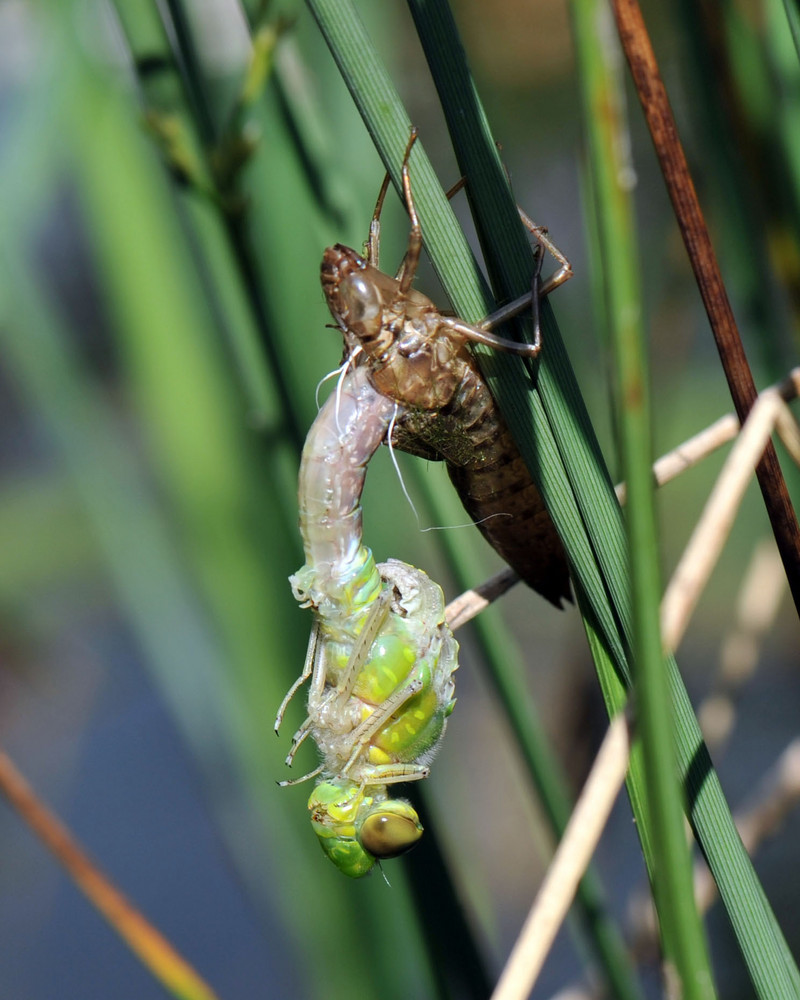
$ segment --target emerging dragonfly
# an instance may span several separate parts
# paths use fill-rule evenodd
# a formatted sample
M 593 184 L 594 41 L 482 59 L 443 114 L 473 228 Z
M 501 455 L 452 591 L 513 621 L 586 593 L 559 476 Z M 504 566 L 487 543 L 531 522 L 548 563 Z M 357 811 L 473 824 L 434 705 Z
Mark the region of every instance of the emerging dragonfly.
M 374 388 L 404 408 L 392 435 L 392 443 L 402 450 L 432 460 L 444 460 L 465 508 L 489 542 L 530 586 L 560 608 L 562 599 L 570 599 L 569 574 L 563 547 L 537 489 L 472 355 L 464 346 L 470 341 L 529 356 L 539 354 L 538 300 L 572 276 L 569 263 L 522 212 L 522 219 L 538 239 L 537 266 L 532 293 L 506 306 L 475 327 L 441 313 L 429 299 L 411 287 L 421 254 L 422 236 L 411 189 L 408 160 L 417 132 L 413 128 L 402 166 L 403 189 L 411 224 L 407 250 L 395 279 L 379 270 L 379 219 L 388 184 L 388 177 L 380 192 L 370 230 L 367 261 L 352 249 L 340 244 L 326 250 L 320 274 L 328 305 L 342 332 L 350 355 L 367 367 Z M 491 333 L 494 327 L 532 305 L 536 338 L 531 346 L 510 341 Z M 562 267 L 539 288 L 538 276 L 543 245 L 554 254 Z
M 299 746 L 310 735 L 321 753 L 322 765 L 298 781 L 319 777 L 308 803 L 313 827 L 326 854 L 345 875 L 360 878 L 380 859 L 395 857 L 413 847 L 423 831 L 415 810 L 406 800 L 388 798 L 387 785 L 425 778 L 455 701 L 453 677 L 459 648 L 445 620 L 442 590 L 420 570 L 394 559 L 376 566 L 371 551 L 363 545 L 361 499 L 368 461 L 386 436 L 396 405 L 375 391 L 362 368 L 349 368 L 313 423 L 304 445 L 299 480 L 300 525 L 307 563 L 291 579 L 296 599 L 315 609 L 315 621 L 303 672 L 286 696 L 277 716 L 276 731 L 292 694 L 309 678 L 308 717 L 294 736 L 287 764 L 291 764 Z

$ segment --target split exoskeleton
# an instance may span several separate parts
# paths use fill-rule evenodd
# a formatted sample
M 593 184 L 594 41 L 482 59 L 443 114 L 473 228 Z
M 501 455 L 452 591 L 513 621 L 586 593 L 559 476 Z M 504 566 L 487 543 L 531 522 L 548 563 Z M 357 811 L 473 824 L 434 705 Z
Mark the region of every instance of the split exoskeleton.
M 343 334 L 347 352 L 367 368 L 374 388 L 403 408 L 396 421 L 392 441 L 397 448 L 431 460 L 444 460 L 451 478 L 470 517 L 492 545 L 526 583 L 557 606 L 570 597 L 569 574 L 563 547 L 527 468 L 467 344 L 472 342 L 530 357 L 539 353 L 538 299 L 563 283 L 572 273 L 568 262 L 522 211 L 520 215 L 539 243 L 554 253 L 561 266 L 552 278 L 539 283 L 542 254 L 538 251 L 533 292 L 503 307 L 482 323 L 474 326 L 442 314 L 432 301 L 411 287 L 420 257 L 422 242 L 407 163 L 416 134 L 413 130 L 402 168 L 404 194 L 411 222 L 408 248 L 396 277 L 385 274 L 378 267 L 379 218 L 387 183 L 381 190 L 372 223 L 366 259 L 352 249 L 339 244 L 325 251 L 320 274 L 328 305 Z M 534 343 L 524 344 L 497 336 L 493 330 L 512 316 L 532 307 L 534 314 Z
M 363 541 L 360 501 L 369 460 L 390 432 L 397 448 L 445 462 L 466 507 L 488 539 L 529 584 L 558 606 L 569 593 L 568 569 L 559 538 L 466 344 L 471 341 L 529 356 L 539 353 L 538 333 L 531 346 L 507 340 L 492 332 L 499 323 L 534 303 L 571 274 L 570 266 L 535 226 L 531 231 L 561 260 L 561 271 L 539 288 L 539 254 L 533 291 L 476 327 L 442 314 L 429 299 L 411 287 L 423 245 L 409 178 L 408 157 L 417 134 L 413 129 L 403 164 L 403 188 L 411 222 L 408 250 L 395 278 L 378 270 L 379 219 L 388 181 L 382 187 L 371 226 L 368 259 L 339 244 L 325 251 L 320 275 L 330 310 L 343 334 L 347 357 L 337 388 L 320 411 L 305 441 L 299 479 L 300 525 L 307 563 L 290 579 L 297 599 L 314 610 L 315 620 L 304 669 L 279 708 L 276 730 L 292 695 L 308 680 L 308 716 L 295 735 L 287 763 L 291 765 L 298 747 L 310 736 L 321 754 L 320 767 L 297 781 L 318 778 L 309 800 L 312 824 L 326 853 L 344 873 L 356 878 L 371 870 L 376 860 L 397 856 L 415 844 L 423 830 L 409 802 L 388 797 L 389 785 L 424 778 L 455 702 L 453 678 L 458 647 L 445 621 L 443 592 L 422 571 L 393 559 L 378 566 Z

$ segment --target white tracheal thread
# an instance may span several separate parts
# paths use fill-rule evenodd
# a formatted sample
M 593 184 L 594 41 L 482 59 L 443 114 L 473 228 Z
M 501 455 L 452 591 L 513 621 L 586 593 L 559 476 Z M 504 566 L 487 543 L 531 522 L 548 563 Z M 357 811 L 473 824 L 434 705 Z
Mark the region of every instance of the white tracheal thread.
M 511 514 L 501 512 L 493 513 L 478 521 L 471 521 L 453 525 L 434 525 L 426 527 L 422 527 L 420 518 L 416 507 L 406 486 L 396 455 L 393 439 L 393 433 L 397 418 L 401 411 L 399 404 L 395 403 L 395 408 L 389 426 L 386 439 L 393 465 L 404 496 L 408 503 L 416 519 L 418 530 L 422 533 L 434 531 L 443 531 L 473 527 L 497 517 L 511 517 Z
M 317 383 L 315 390 L 315 403 L 318 413 L 321 408 L 320 397 L 320 390 L 324 384 L 333 378 L 340 377 L 343 371 L 349 362 L 350 361 L 345 361 L 342 365 L 328 373 Z
M 342 430 L 339 421 L 339 402 L 341 398 L 341 384 L 347 372 L 359 354 L 362 353 L 363 348 L 359 345 L 354 348 L 345 359 L 340 366 L 326 374 L 317 384 L 315 388 L 315 404 L 319 413 L 323 405 L 320 402 L 320 391 L 323 385 L 328 381 L 334 378 L 338 379 L 337 383 L 336 394 L 337 395 L 336 418 L 337 429 L 341 435 Z
M 347 358 L 340 367 L 340 376 L 337 382 L 336 389 L 336 398 L 335 419 L 338 431 L 342 434 L 339 418 L 341 400 L 342 388 L 347 372 L 354 363 L 358 355 L 363 350 L 359 345 L 348 354 Z
M 412 511 L 416 520 L 418 528 L 422 531 L 427 530 L 422 528 L 418 512 L 415 506 L 405 483 L 396 455 L 393 442 L 393 434 L 397 419 L 401 411 L 399 404 L 395 403 L 393 413 L 389 425 L 386 438 L 391 460 L 397 476 L 402 492 Z
M 455 525 L 436 525 L 418 528 L 423 533 L 434 531 L 445 531 L 465 528 L 469 528 L 477 526 L 495 518 L 512 517 L 513 515 L 503 512 L 496 512 L 476 521 L 463 522 Z

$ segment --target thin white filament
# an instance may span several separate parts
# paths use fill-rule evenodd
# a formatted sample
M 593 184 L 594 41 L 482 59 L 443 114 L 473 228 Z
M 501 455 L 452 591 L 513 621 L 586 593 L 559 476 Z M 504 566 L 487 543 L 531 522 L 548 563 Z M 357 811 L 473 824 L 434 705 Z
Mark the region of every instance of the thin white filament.
M 471 521 L 453 525 L 431 526 L 418 529 L 422 532 L 428 532 L 438 530 L 448 530 L 473 527 L 484 523 L 494 518 L 512 517 L 512 514 L 505 512 L 499 512 L 488 515 L 476 521 Z
M 360 344 L 352 351 L 339 367 L 326 374 L 317 384 L 315 391 L 315 401 L 318 413 L 321 408 L 320 397 L 320 391 L 323 385 L 328 381 L 334 378 L 338 378 L 336 393 L 337 402 L 335 415 L 337 427 L 341 435 L 342 430 L 339 420 L 339 412 L 341 397 L 341 385 L 344 378 L 351 365 L 362 350 Z
M 340 377 L 343 369 L 347 365 L 347 360 L 342 365 L 328 373 L 318 382 L 315 391 L 315 402 L 318 413 L 321 408 L 320 397 L 320 391 L 323 385 L 329 380 L 338 376 Z
M 407 488 L 397 460 L 393 443 L 393 434 L 400 408 L 399 404 L 395 403 L 393 414 L 387 432 L 387 442 L 391 459 L 403 493 L 413 513 L 417 523 L 418 528 L 422 531 L 419 515 Z
M 339 375 L 336 387 L 335 394 L 336 401 L 335 406 L 335 423 L 340 437 L 344 434 L 339 419 L 341 400 L 342 387 L 344 379 L 350 367 L 361 350 L 360 345 L 350 353 L 338 371 Z
M 500 512 L 488 515 L 477 521 L 471 521 L 453 525 L 434 525 L 426 527 L 422 527 L 418 512 L 406 486 L 395 452 L 393 441 L 393 433 L 400 408 L 397 402 L 387 432 L 387 441 L 392 463 L 394 467 L 403 493 L 415 517 L 419 532 L 424 533 L 439 530 L 448 530 L 473 527 L 498 517 L 513 517 L 510 513 Z

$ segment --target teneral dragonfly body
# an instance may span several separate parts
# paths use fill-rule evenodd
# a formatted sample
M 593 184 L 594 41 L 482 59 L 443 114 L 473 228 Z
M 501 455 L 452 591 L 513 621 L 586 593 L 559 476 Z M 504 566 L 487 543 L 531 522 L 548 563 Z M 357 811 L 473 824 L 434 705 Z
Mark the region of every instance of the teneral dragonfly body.
M 336 391 L 323 406 L 306 439 L 299 478 L 300 525 L 307 563 L 290 579 L 297 600 L 315 610 L 315 622 L 304 671 L 287 696 L 278 714 L 278 726 L 288 701 L 303 681 L 309 680 L 308 716 L 294 737 L 289 764 L 301 743 L 310 735 L 320 752 L 319 780 L 309 799 L 312 825 L 326 854 L 345 874 L 357 878 L 370 870 L 377 859 L 393 857 L 411 848 L 423 831 L 415 811 L 406 800 L 389 798 L 387 785 L 424 778 L 454 704 L 453 673 L 457 666 L 457 645 L 444 619 L 443 591 L 423 571 L 396 560 L 377 565 L 362 539 L 360 500 L 368 462 L 385 436 L 396 405 L 371 387 L 365 369 L 347 370 Z

